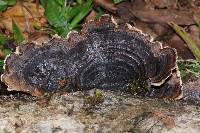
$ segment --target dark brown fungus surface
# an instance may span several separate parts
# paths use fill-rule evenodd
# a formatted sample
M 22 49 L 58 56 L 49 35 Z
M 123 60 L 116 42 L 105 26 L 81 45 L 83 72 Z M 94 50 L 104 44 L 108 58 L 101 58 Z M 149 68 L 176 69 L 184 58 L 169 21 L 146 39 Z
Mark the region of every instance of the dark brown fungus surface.
M 8 86 L 8 90 L 14 90 L 27 92 L 34 96 L 38 96 L 42 95 L 46 92 L 50 92 L 65 91 L 69 92 L 73 91 L 96 88 L 103 89 L 127 91 L 131 87 L 138 87 L 142 90 L 145 84 L 147 88 L 145 91 L 140 91 L 143 95 L 161 98 L 175 99 L 180 97 L 182 94 L 180 77 L 179 76 L 176 63 L 176 50 L 172 48 L 162 48 L 162 45 L 158 42 L 152 42 L 150 37 L 140 32 L 140 31 L 129 25 L 124 26 L 124 28 L 118 28 L 110 16 L 104 16 L 98 21 L 92 21 L 84 24 L 81 32 L 77 33 L 73 32 L 69 34 L 67 39 L 54 38 L 48 42 L 40 45 L 32 43 L 23 45 L 18 47 L 17 51 L 7 58 L 4 73 L 1 80 Z M 139 86 L 135 84 L 139 82 Z

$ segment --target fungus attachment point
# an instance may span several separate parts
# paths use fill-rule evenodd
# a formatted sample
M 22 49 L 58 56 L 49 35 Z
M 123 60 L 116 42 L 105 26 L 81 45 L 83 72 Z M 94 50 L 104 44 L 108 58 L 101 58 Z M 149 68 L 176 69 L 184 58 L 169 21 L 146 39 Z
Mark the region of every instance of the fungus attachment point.
M 130 86 L 133 87 L 139 88 L 139 92 L 148 96 L 163 98 L 174 99 L 180 97 L 182 93 L 180 79 L 176 65 L 176 50 L 171 48 L 162 48 L 162 45 L 158 42 L 151 42 L 149 37 L 130 25 L 123 28 L 117 28 L 117 25 L 113 21 L 110 16 L 104 16 L 98 21 L 92 21 L 83 25 L 83 30 L 79 33 L 71 32 L 66 39 L 62 39 L 54 38 L 45 44 L 37 45 L 33 43 L 20 46 L 17 53 L 13 53 L 6 61 L 5 70 L 1 80 L 7 85 L 9 90 L 14 90 L 27 92 L 34 96 L 38 96 L 42 95 L 46 92 L 50 92 L 65 91 L 69 92 L 84 89 L 90 89 L 94 88 L 127 91 Z M 146 87 L 145 91 L 142 90 Z

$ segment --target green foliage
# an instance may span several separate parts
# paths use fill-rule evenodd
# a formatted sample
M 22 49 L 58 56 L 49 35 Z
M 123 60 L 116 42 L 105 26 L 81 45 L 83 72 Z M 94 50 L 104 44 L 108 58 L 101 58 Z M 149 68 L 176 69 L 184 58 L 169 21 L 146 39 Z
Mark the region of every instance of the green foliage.
M 104 101 L 104 97 L 101 91 L 95 90 L 94 95 L 92 96 L 87 96 L 85 99 L 85 103 L 90 104 L 92 106 L 94 106 L 103 102 Z
M 82 0 L 78 0 L 76 5 L 72 7 L 70 5 L 66 5 L 65 0 L 52 0 L 44 1 L 46 0 L 41 0 L 41 4 L 42 4 L 45 10 L 45 15 L 49 23 L 60 36 L 65 37 L 68 33 L 71 30 L 79 26 L 79 24 L 87 14 L 91 11 L 92 7 L 92 0 L 89 0 L 86 2 L 84 4 Z
M 198 25 L 199 36 L 200 38 L 200 22 L 199 20 Z
M 99 19 L 103 14 L 104 16 L 105 12 L 101 7 L 97 7 L 97 12 L 96 19 Z
M 4 11 L 7 7 L 7 3 L 4 1 L 0 0 L 0 12 Z
M 4 43 L 5 45 L 6 39 L 6 37 L 0 34 L 0 45 L 1 47 Z
M 3 49 L 4 56 L 5 54 L 6 56 L 12 53 L 11 49 L 5 48 L 7 49 Z
M 135 95 L 136 94 L 140 94 L 141 93 L 142 95 L 142 92 L 145 92 L 149 90 L 148 81 L 143 80 L 145 81 L 140 80 L 142 81 L 139 80 L 137 81 L 135 81 L 129 84 L 128 89 L 128 90 L 130 93 L 131 94 Z
M 7 48 L 4 47 L 6 46 L 4 46 L 6 42 L 8 39 L 8 38 L 0 34 L 0 48 L 4 55 L 6 56 L 12 53 L 11 49 Z M 1 60 L 0 58 L 0 72 L 4 71 L 3 70 L 4 60 Z
M 16 4 L 16 0 L 0 0 L 0 12 L 1 12 L 7 9 L 8 6 L 11 6 Z
M 5 48 L 7 49 L 3 49 L 3 52 L 5 56 L 6 56 L 12 53 L 11 49 Z M 4 62 L 4 60 L 0 60 L 0 72 L 4 71 L 3 70 Z
M 7 2 L 7 5 L 11 6 L 16 4 L 16 0 L 3 0 Z
M 83 4 L 83 0 L 77 0 L 75 1 L 79 4 Z
M 92 7 L 92 0 L 88 0 L 87 3 L 85 3 L 82 7 L 82 8 L 81 12 L 76 15 L 72 20 L 71 24 L 70 25 L 70 29 L 72 29 L 76 27 L 77 27 L 78 23 L 91 11 Z
M 44 1 L 48 3 L 41 2 L 45 8 L 45 16 L 47 17 L 49 24 L 53 26 L 56 31 L 57 31 L 59 35 L 64 36 L 69 32 L 68 22 L 68 18 L 67 18 L 68 16 L 66 15 L 69 10 L 69 8 L 65 8 L 63 5 L 65 4 L 58 0 L 47 0 L 49 1 Z
M 23 36 L 22 32 L 21 31 L 13 19 L 12 21 L 12 26 L 13 34 L 15 41 L 19 44 L 21 44 L 25 39 Z
M 41 23 L 37 22 L 34 22 L 33 25 L 34 29 L 39 30 L 42 28 Z
M 191 60 L 187 60 L 185 61 L 182 60 L 178 61 L 178 66 L 180 71 L 181 77 L 184 81 L 187 77 L 189 75 L 193 76 L 193 78 L 198 77 L 200 76 L 200 62 Z
M 4 62 L 4 60 L 0 60 L 0 72 L 4 71 L 3 70 Z
M 192 52 L 194 56 L 195 56 L 198 61 L 200 61 L 200 50 L 198 46 L 196 41 L 192 39 L 192 38 L 183 28 L 179 26 L 174 23 L 169 24 L 172 26 L 172 27 L 176 32 L 187 44 L 189 48 Z
M 9 49 L 4 47 L 4 45 L 6 42 L 7 39 L 9 39 L 4 36 L 0 34 L 0 48 L 3 52 L 5 56 L 11 53 L 12 51 Z M 0 59 L 0 72 L 4 71 L 3 70 L 4 62 L 5 61 Z
M 114 0 L 112 1 L 116 4 L 123 2 L 125 0 Z
M 4 44 L 5 44 L 8 39 L 7 37 L 0 34 L 0 49 L 3 51 L 4 55 L 7 55 L 11 53 L 11 49 L 5 48 Z

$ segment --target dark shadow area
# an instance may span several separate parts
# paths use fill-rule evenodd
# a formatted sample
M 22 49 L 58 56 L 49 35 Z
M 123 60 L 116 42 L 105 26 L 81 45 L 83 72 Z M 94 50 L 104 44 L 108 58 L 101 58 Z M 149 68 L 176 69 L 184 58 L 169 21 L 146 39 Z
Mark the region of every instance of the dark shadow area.
M 32 101 L 37 99 L 37 98 L 32 96 L 28 93 L 17 91 L 9 91 L 7 90 L 7 86 L 2 82 L 0 82 L 0 101 L 4 101 L 15 100 L 28 101 Z

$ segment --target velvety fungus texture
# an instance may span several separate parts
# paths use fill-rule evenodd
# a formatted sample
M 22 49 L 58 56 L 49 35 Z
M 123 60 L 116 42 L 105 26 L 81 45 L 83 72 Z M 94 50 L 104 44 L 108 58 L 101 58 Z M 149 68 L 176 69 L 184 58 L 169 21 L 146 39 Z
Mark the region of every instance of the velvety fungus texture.
M 80 33 L 72 32 L 69 34 L 67 39 L 54 38 L 48 42 L 40 45 L 32 43 L 26 44 L 18 47 L 17 51 L 7 58 L 4 73 L 1 80 L 8 86 L 8 90 L 14 90 L 27 92 L 34 96 L 38 96 L 42 95 L 46 92 L 51 92 L 63 91 L 68 92 L 86 89 L 96 88 L 101 89 L 128 91 L 132 89 L 138 93 L 143 95 L 161 98 L 175 99 L 180 97 L 182 93 L 180 76 L 179 76 L 176 63 L 176 50 L 172 48 L 162 48 L 162 45 L 158 42 L 152 42 L 150 37 L 133 27 L 126 25 L 122 28 L 120 28 L 115 24 L 110 16 L 103 16 L 100 20 L 89 22 L 83 25 L 83 29 Z

